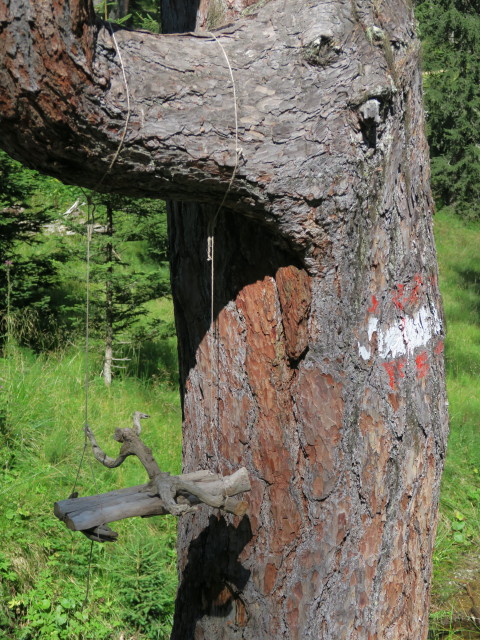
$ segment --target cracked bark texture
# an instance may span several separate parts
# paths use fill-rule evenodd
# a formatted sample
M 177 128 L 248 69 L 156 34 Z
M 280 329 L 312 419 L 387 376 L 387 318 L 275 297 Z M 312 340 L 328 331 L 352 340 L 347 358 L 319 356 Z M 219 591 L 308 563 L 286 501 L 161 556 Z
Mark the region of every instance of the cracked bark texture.
M 2 147 L 25 162 L 64 180 L 119 193 L 170 198 L 169 214 L 173 289 L 178 336 L 184 416 L 184 471 L 206 468 L 225 474 L 246 465 L 252 481 L 249 516 L 242 519 L 213 516 L 209 510 L 183 517 L 179 527 L 179 586 L 173 640 L 283 639 L 366 640 L 426 639 L 431 561 L 447 429 L 443 363 L 443 329 L 433 237 L 428 155 L 423 120 L 419 50 L 408 0 L 275 0 L 250 6 L 249 0 L 164 0 L 163 23 L 167 31 L 190 30 L 196 33 L 158 36 L 119 29 L 115 31 L 129 86 L 131 109 L 124 145 L 115 164 L 99 186 L 119 143 L 126 121 L 126 95 L 119 58 L 108 26 L 95 21 L 88 2 L 0 0 L 0 118 Z M 240 152 L 238 170 L 215 229 L 215 311 L 218 337 L 210 329 L 210 266 L 206 259 L 207 234 L 235 167 L 233 88 L 223 53 L 208 29 L 215 29 L 233 67 L 238 99 Z

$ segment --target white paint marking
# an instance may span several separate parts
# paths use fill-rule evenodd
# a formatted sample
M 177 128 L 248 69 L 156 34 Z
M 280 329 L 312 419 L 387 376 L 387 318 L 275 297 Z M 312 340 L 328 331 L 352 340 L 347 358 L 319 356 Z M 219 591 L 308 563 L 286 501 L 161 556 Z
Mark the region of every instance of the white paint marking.
M 359 343 L 358 342 L 359 353 L 362 358 L 367 361 L 371 358 L 371 350 L 367 348 Z
M 369 318 L 368 327 L 368 338 L 369 342 L 371 341 L 373 334 L 377 331 L 378 325 L 378 318 L 374 317 L 370 317 L 372 318 Z
M 396 324 L 389 326 L 386 330 L 378 329 L 379 320 L 375 317 L 371 317 L 368 322 L 367 332 L 370 343 L 375 331 L 378 337 L 378 356 L 383 359 L 395 359 L 406 354 L 410 355 L 419 347 L 425 347 L 433 336 L 441 334 L 442 324 L 436 309 L 432 312 L 424 306 L 412 316 L 407 316 L 400 319 Z M 372 354 L 370 348 L 358 343 L 359 355 L 365 360 L 369 360 Z

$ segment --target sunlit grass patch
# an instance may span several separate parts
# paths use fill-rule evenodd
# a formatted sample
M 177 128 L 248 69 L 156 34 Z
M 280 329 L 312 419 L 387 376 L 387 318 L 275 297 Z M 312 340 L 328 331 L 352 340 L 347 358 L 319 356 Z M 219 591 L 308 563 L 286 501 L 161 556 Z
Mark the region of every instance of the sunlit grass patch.
M 438 213 L 435 219 L 435 226 L 440 276 L 440 286 L 443 297 L 447 328 L 446 349 L 446 366 L 450 421 L 450 435 L 441 492 L 441 510 L 434 559 L 434 581 L 433 585 L 434 603 L 438 607 L 461 589 L 461 581 L 471 581 L 470 570 L 477 575 L 480 569 L 477 559 L 477 551 L 480 540 L 480 391 L 479 387 L 480 363 L 480 224 L 465 223 L 445 209 Z
M 11 345 L 8 358 L 0 359 L 1 400 L 3 448 L 8 434 L 9 456 L 1 455 L 0 489 L 0 637 L 26 640 L 36 638 L 115 640 L 125 633 L 126 637 L 167 639 L 171 625 L 176 584 L 175 552 L 176 520 L 172 517 L 128 520 L 113 525 L 120 535 L 116 545 L 94 545 L 90 599 L 83 611 L 90 543 L 82 534 L 69 531 L 53 515 L 53 503 L 69 496 L 75 482 L 84 442 L 83 428 L 85 420 L 85 364 L 82 348 L 70 348 L 62 352 L 37 356 L 28 350 Z M 152 449 L 161 468 L 172 473 L 180 473 L 181 431 L 181 413 L 178 392 L 170 385 L 158 385 L 154 380 L 124 377 L 107 388 L 99 375 L 100 359 L 92 353 L 88 389 L 88 421 L 102 446 L 111 455 L 116 457 L 120 445 L 111 438 L 115 428 L 131 426 L 133 412 L 140 409 L 152 417 L 143 423 L 143 439 Z M 130 458 L 119 469 L 107 470 L 94 460 L 88 447 L 76 487 L 82 496 L 147 482 L 145 470 L 136 459 Z

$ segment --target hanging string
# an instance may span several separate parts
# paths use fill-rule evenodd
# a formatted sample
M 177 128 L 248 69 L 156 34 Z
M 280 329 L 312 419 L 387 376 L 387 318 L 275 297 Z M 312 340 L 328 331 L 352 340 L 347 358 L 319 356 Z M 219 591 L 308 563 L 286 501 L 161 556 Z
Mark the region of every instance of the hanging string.
M 84 600 L 82 604 L 81 608 L 82 612 L 88 601 L 89 593 L 90 589 L 91 569 L 93 553 L 93 546 L 94 542 L 92 539 L 90 542 L 90 547 L 87 572 L 86 587 Z
M 228 185 L 222 200 L 214 217 L 212 228 L 211 230 L 213 235 L 215 229 L 216 219 L 223 206 L 230 191 L 238 169 L 240 151 L 238 140 L 238 112 L 237 101 L 236 86 L 233 71 L 227 54 L 221 42 L 213 33 L 209 32 L 209 35 L 213 38 L 220 48 L 225 58 L 229 71 L 231 79 L 233 92 L 234 121 L 235 123 L 235 165 Z
M 209 34 L 219 46 L 225 58 L 229 71 L 232 83 L 235 131 L 235 164 L 226 190 L 222 200 L 215 213 L 210 220 L 208 228 L 207 247 L 207 260 L 210 264 L 210 324 L 212 335 L 211 385 L 211 396 L 210 400 L 212 429 L 220 435 L 219 414 L 219 395 L 220 391 L 219 368 L 219 350 L 218 327 L 215 318 L 215 235 L 217 220 L 231 189 L 238 170 L 240 151 L 238 140 L 238 113 L 236 87 L 233 71 L 227 54 L 221 42 L 211 31 Z M 219 457 L 217 441 L 214 436 L 213 443 L 217 472 L 219 471 Z
M 87 249 L 86 254 L 86 299 L 85 322 L 85 371 L 84 388 L 85 392 L 84 409 L 84 423 L 85 429 L 88 425 L 89 411 L 89 363 L 90 309 L 90 261 L 91 253 L 90 251 L 94 225 L 93 220 L 93 210 L 92 215 L 90 219 L 90 200 L 88 207 L 87 232 L 87 238 L 86 245 Z M 87 442 L 87 437 L 85 433 L 85 442 Z
M 76 497 L 75 492 L 80 473 L 88 445 L 88 441 L 85 429 L 88 425 L 89 409 L 89 347 L 90 307 L 90 270 L 91 242 L 93 233 L 94 219 L 94 212 L 91 206 L 91 197 L 87 195 L 87 212 L 86 255 L 85 284 L 86 289 L 85 306 L 85 327 L 84 350 L 84 443 L 80 460 L 71 494 L 72 497 Z M 93 471 L 93 465 L 91 467 L 94 484 L 96 484 L 95 475 Z
M 84 410 L 85 414 L 84 421 L 84 444 L 73 488 L 71 493 L 74 494 L 88 445 L 88 441 L 85 429 L 88 425 L 89 409 L 89 326 L 90 288 L 89 284 L 90 274 L 90 248 L 93 232 L 95 207 L 92 208 L 92 199 L 90 195 L 86 195 L 87 203 L 87 233 L 86 278 L 86 308 L 85 331 L 85 393 Z M 111 23 L 107 22 L 109 29 L 120 63 L 125 90 L 127 109 L 123 131 L 119 143 L 110 163 L 100 179 L 93 188 L 93 191 L 97 190 L 101 185 L 115 164 L 123 147 L 127 132 L 131 113 L 130 93 L 125 68 L 119 47 Z M 96 480 L 91 459 L 90 460 L 90 465 L 95 486 L 96 486 Z
M 95 208 L 92 204 L 92 197 L 86 195 L 87 205 L 86 269 L 86 300 L 85 323 L 85 360 L 84 397 L 84 443 L 71 494 L 72 498 L 77 496 L 76 488 L 88 445 L 86 429 L 89 425 L 89 333 L 90 323 L 90 270 L 91 244 L 93 233 Z M 120 63 L 125 88 L 127 107 L 127 112 L 123 131 L 116 151 L 109 165 L 92 191 L 99 188 L 117 161 L 125 140 L 131 113 L 130 94 L 125 69 L 120 50 L 118 46 L 112 26 L 108 23 L 109 28 Z M 93 555 L 93 541 L 91 539 L 88 563 L 85 596 L 82 606 L 82 611 L 88 602 L 90 588 L 92 559 Z M 95 488 L 97 492 L 96 479 L 92 462 L 90 457 L 90 467 Z
M 127 132 L 131 113 L 130 93 L 125 68 L 119 47 L 115 35 L 114 31 L 110 22 L 107 22 L 119 60 L 121 68 L 125 90 L 127 107 L 127 113 L 125 119 L 124 127 L 120 141 L 116 151 L 111 161 L 109 166 L 93 190 L 96 190 L 100 186 L 115 164 L 123 147 Z

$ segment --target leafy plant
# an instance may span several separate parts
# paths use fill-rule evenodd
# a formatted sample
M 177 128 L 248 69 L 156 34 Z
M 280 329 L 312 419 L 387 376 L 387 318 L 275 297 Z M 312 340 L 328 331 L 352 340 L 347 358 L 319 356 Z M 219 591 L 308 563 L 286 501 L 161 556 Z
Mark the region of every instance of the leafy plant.
M 128 555 L 124 554 L 121 559 L 120 567 L 125 569 L 119 573 L 122 577 L 118 585 L 118 592 L 125 607 L 125 620 L 134 628 L 153 640 L 167 640 L 173 620 L 173 610 L 174 596 L 176 587 L 174 537 L 166 538 L 161 546 L 152 541 L 145 544 L 131 545 L 128 551 Z M 124 570 L 128 567 L 129 571 Z

